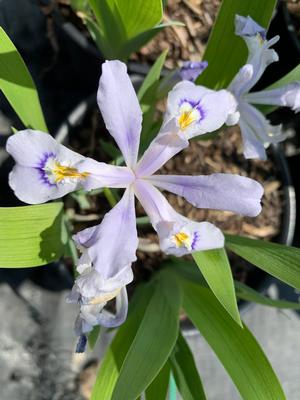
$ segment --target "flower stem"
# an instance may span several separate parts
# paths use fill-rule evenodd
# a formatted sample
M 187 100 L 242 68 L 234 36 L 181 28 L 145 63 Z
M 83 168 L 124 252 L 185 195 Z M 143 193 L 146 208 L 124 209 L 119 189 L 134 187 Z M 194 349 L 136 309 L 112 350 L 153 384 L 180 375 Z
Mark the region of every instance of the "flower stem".
M 117 204 L 117 200 L 110 189 L 108 188 L 104 188 L 103 191 L 104 194 L 111 207 L 113 207 Z

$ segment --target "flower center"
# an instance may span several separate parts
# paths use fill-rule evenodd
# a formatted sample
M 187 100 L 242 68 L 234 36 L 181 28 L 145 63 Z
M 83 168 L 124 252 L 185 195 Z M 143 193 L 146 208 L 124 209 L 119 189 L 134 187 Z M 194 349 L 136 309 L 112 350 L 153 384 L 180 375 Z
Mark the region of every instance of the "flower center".
M 183 247 L 183 246 L 190 250 L 192 246 L 191 241 L 190 235 L 182 231 L 179 232 L 173 236 L 173 240 L 175 243 L 176 247 Z
M 179 117 L 178 122 L 181 129 L 182 130 L 186 129 L 186 128 L 194 122 L 195 122 L 196 119 L 194 114 L 192 109 L 192 111 L 183 111 Z
M 264 46 L 263 45 L 265 41 L 265 38 L 263 37 L 261 33 L 257 33 L 257 34 L 256 36 L 259 42 L 260 46 Z
M 47 153 L 41 161 L 38 168 L 40 171 L 42 180 L 47 184 L 50 185 L 62 184 L 68 182 L 73 182 L 79 180 L 85 179 L 89 176 L 89 172 L 79 172 L 78 169 L 70 165 L 70 163 L 64 162 L 59 162 L 56 157 L 55 153 Z
M 51 170 L 51 171 L 55 178 L 55 182 L 58 183 L 62 182 L 65 178 L 74 179 L 83 179 L 88 178 L 89 174 L 88 172 L 84 172 L 80 173 L 76 168 L 68 166 L 64 166 L 59 163 L 59 162 L 55 161 L 54 165 Z
M 202 108 L 200 106 L 200 101 L 198 101 L 198 102 L 185 99 L 180 101 L 179 108 L 178 124 L 181 130 L 184 130 L 188 128 L 192 124 L 200 122 L 203 118 L 204 117 Z

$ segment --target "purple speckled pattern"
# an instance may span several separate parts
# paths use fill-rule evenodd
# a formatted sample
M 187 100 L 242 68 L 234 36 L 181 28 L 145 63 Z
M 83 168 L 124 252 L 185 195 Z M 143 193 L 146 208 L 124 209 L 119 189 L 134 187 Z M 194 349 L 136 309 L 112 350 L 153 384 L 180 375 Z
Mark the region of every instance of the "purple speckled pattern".
M 49 186 L 56 186 L 56 184 L 55 183 L 51 183 L 48 178 L 44 168 L 50 157 L 51 158 L 55 159 L 56 158 L 56 154 L 52 152 L 47 152 L 45 153 L 44 153 L 41 159 L 36 168 L 39 170 L 40 176 L 41 181 L 45 184 Z
M 194 233 L 193 240 L 191 246 L 192 250 L 195 250 L 196 249 L 196 245 L 198 241 L 200 236 L 199 233 L 200 232 L 195 231 Z
M 197 122 L 198 122 L 202 121 L 205 117 L 205 112 L 201 106 L 201 100 L 197 101 L 192 100 L 185 98 L 184 98 L 180 100 L 179 107 L 180 107 L 185 103 L 187 103 L 191 105 L 191 107 L 195 109 L 199 112 L 200 116 L 200 117 Z

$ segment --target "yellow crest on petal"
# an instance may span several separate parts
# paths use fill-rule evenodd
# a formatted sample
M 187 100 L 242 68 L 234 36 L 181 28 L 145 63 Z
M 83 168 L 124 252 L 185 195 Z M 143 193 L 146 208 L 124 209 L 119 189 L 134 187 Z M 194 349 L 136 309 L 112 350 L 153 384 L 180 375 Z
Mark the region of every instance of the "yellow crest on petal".
M 178 122 L 181 129 L 182 130 L 186 129 L 186 128 L 196 120 L 195 116 L 193 113 L 193 111 L 183 111 L 180 115 L 178 119 Z
M 182 231 L 181 231 L 174 235 L 173 239 L 177 247 L 181 247 L 185 246 L 186 248 L 190 248 L 191 246 L 191 240 L 190 235 Z
M 57 162 L 56 161 L 51 171 L 55 177 L 55 182 L 59 183 L 60 182 L 64 180 L 65 178 L 76 179 L 84 179 L 88 177 L 89 176 L 89 172 L 81 172 L 80 174 L 76 168 L 67 166 L 64 166 Z

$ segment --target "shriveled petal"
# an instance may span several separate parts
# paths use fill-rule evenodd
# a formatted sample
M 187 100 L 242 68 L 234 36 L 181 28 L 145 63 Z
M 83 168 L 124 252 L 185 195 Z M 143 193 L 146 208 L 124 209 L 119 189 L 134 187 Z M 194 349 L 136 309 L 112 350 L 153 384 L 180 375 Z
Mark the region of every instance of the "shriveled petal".
M 102 74 L 100 79 L 97 97 L 98 104 L 104 120 L 106 127 L 117 143 L 123 155 L 127 165 L 131 167 L 134 166 L 137 160 L 142 120 L 142 113 L 135 91 L 128 75 L 126 65 L 119 61 L 115 60 L 113 61 L 106 61 L 102 66 Z
M 138 244 L 136 225 L 135 209 L 134 204 L 134 192 L 129 188 L 125 192 L 122 198 L 114 208 L 106 214 L 101 224 L 94 228 L 88 228 L 81 233 L 75 236 L 75 240 L 84 246 L 84 239 L 88 238 L 86 243 L 87 247 L 86 250 L 93 266 L 104 280 L 117 277 L 120 273 L 122 275 L 136 258 L 135 254 Z M 90 236 L 88 230 L 93 229 L 92 236 Z
M 82 305 L 80 308 L 80 312 L 77 320 L 75 324 L 75 331 L 78 336 L 90 332 L 94 326 L 99 325 L 106 327 L 115 327 L 121 325 L 125 320 L 127 316 L 128 306 L 128 300 L 126 288 L 122 287 L 117 296 L 115 296 L 116 300 L 116 313 L 114 314 L 104 309 L 107 302 L 105 302 L 98 304 L 92 304 Z
M 247 83 L 244 82 L 242 88 L 240 85 L 241 78 L 234 78 L 228 89 L 237 96 L 239 94 L 248 92 L 258 81 L 269 64 L 278 60 L 278 55 L 275 50 L 270 48 L 272 46 L 279 40 L 279 35 L 270 40 L 266 40 L 266 30 L 260 26 L 250 17 L 245 17 L 236 15 L 235 23 L 236 29 L 236 34 L 242 37 L 245 41 L 247 45 L 249 54 L 246 64 L 252 65 L 253 68 L 251 76 Z M 239 74 L 243 75 L 243 71 L 241 70 Z
M 112 327 L 116 327 L 120 325 L 126 320 L 128 308 L 128 301 L 127 292 L 125 287 L 124 286 L 116 297 L 116 313 L 114 314 L 106 310 L 102 310 L 104 311 L 98 316 L 98 324 L 109 328 Z
M 194 82 L 202 72 L 206 69 L 208 65 L 208 61 L 185 61 L 179 70 L 180 79 L 189 81 Z
M 102 162 L 98 162 L 90 158 L 88 158 L 79 164 L 78 169 L 79 172 L 89 171 L 89 175 L 86 179 L 84 187 L 85 190 L 89 190 L 106 187 L 117 188 L 125 188 L 132 183 L 135 178 L 132 170 L 126 167 L 111 165 Z
M 135 183 L 135 192 L 138 198 L 149 217 L 154 228 L 158 233 L 161 249 L 167 254 L 172 254 L 176 256 L 180 256 L 198 251 L 224 247 L 224 237 L 221 231 L 213 225 L 207 222 L 198 222 L 192 221 L 182 216 L 175 211 L 161 193 L 151 184 L 144 180 L 137 180 Z
M 34 204 L 41 203 L 61 197 L 68 193 L 85 187 L 92 178 L 92 172 L 83 169 L 79 170 L 80 165 L 86 160 L 83 156 L 72 151 L 57 142 L 48 134 L 42 132 L 30 130 L 24 130 L 10 137 L 7 143 L 7 151 L 14 157 L 16 164 L 9 176 L 9 183 L 18 198 L 27 203 Z
M 256 104 L 275 105 L 279 106 L 290 107 L 293 111 L 298 112 L 300 111 L 300 82 L 297 81 L 276 89 L 266 90 L 258 92 L 253 92 L 244 96 L 245 100 L 251 103 Z
M 79 338 L 76 350 L 77 353 L 81 353 L 85 351 L 87 340 L 86 334 L 92 331 L 93 327 L 100 325 L 108 328 L 120 326 L 125 320 L 127 316 L 128 306 L 128 301 L 126 288 L 122 287 L 120 291 L 116 297 L 116 313 L 114 314 L 105 309 L 106 302 L 98 304 L 93 304 L 81 305 L 79 314 L 75 322 L 75 333 Z
M 139 161 L 136 168 L 135 172 L 136 176 L 141 177 L 148 176 L 152 174 L 160 168 L 170 159 L 175 155 L 188 146 L 188 140 L 178 135 L 178 129 L 176 124 L 174 119 L 164 126 L 164 128 L 151 143 Z
M 215 91 L 199 86 L 187 81 L 182 81 L 176 85 L 169 94 L 166 114 L 164 120 L 164 124 L 167 124 L 170 120 L 175 119 L 179 131 L 178 134 L 182 137 L 189 139 L 193 137 L 217 130 L 227 121 L 229 115 L 236 111 L 237 105 L 235 98 L 231 93 L 225 90 Z
M 147 179 L 154 185 L 183 197 L 195 207 L 232 211 L 236 213 L 253 217 L 259 214 L 261 210 L 261 206 L 260 202 L 263 194 L 263 187 L 257 182 L 249 178 L 237 175 L 229 174 L 218 173 L 206 176 L 184 176 L 170 175 L 153 175 Z

